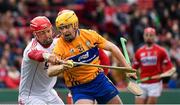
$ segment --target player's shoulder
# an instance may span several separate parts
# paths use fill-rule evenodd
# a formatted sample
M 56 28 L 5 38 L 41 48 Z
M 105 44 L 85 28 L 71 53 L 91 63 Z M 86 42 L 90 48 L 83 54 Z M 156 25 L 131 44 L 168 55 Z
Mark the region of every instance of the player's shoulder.
M 36 49 L 37 43 L 36 39 L 35 41 L 34 38 L 32 38 L 30 42 L 29 41 L 26 47 L 23 52 L 23 56 L 24 56 L 28 53 L 27 52 L 33 49 Z
M 166 52 L 166 49 L 163 47 L 157 44 L 154 44 L 154 47 L 160 51 Z
M 80 33 L 81 33 L 94 34 L 98 33 L 94 30 L 90 29 L 79 29 Z
M 37 40 L 34 39 L 36 38 L 32 38 L 30 42 L 28 44 L 26 48 L 27 49 L 35 49 L 36 48 L 38 44 Z
M 53 40 L 53 44 L 56 44 L 59 38 L 57 37 L 56 36 Z
M 62 35 L 56 35 L 58 36 L 53 39 L 53 43 L 62 43 L 63 41 Z
M 147 46 L 143 45 L 141 46 L 137 49 L 136 53 L 138 53 L 146 49 L 144 48 Z
M 28 50 L 36 50 L 36 49 L 40 50 L 44 49 L 40 43 L 34 38 L 32 38 L 32 39 L 29 43 L 26 48 Z

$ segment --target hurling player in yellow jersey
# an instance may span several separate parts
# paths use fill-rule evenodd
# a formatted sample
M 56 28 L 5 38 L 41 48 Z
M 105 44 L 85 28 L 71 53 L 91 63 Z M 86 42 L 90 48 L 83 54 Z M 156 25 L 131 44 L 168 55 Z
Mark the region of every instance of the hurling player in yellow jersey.
M 101 48 L 112 52 L 112 53 L 117 59 L 122 66 L 128 67 L 130 68 L 121 52 L 117 46 L 103 38 L 103 37 L 94 31 L 93 30 L 79 29 L 78 22 L 78 18 L 73 10 L 64 10 L 60 11 L 56 19 L 56 26 L 61 35 L 58 40 L 57 43 L 54 48 L 53 53 L 57 55 L 60 59 L 65 60 L 72 60 L 76 62 L 81 62 L 94 64 L 98 64 L 100 63 L 99 58 L 98 48 Z M 102 69 L 95 67 L 79 66 L 75 66 L 75 67 L 68 69 L 64 70 L 63 72 L 63 76 L 65 80 L 65 83 L 72 93 L 73 101 L 76 104 L 93 104 L 95 100 L 100 104 L 122 104 L 120 97 L 118 95 L 118 91 L 114 85 L 112 83 L 105 75 L 102 70 Z M 58 75 L 58 73 L 57 73 L 53 75 Z

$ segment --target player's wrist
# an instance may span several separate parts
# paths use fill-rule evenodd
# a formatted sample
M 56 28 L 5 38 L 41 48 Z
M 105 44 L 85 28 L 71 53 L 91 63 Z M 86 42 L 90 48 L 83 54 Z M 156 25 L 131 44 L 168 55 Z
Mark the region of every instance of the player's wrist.
M 163 73 L 159 74 L 159 78 L 163 77 L 162 76 L 162 74 Z
M 50 53 L 45 52 L 43 53 L 42 54 L 42 55 L 45 61 L 48 61 L 51 55 Z

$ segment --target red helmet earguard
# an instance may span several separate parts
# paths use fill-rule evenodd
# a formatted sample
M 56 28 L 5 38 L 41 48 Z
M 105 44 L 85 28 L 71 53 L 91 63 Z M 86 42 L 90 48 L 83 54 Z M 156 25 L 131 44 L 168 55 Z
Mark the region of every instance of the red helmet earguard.
M 32 32 L 35 31 L 43 30 L 44 29 L 52 26 L 52 25 L 48 18 L 44 16 L 38 16 L 36 17 L 30 21 L 30 29 Z
M 148 27 L 144 29 L 144 33 L 147 34 L 148 34 L 148 33 L 152 35 L 156 35 L 156 30 L 155 29 L 151 27 Z

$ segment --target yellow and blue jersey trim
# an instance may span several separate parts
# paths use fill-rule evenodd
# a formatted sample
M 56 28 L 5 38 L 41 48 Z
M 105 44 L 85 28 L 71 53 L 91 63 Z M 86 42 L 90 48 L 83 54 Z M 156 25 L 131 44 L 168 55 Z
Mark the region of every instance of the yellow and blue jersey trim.
M 90 63 L 98 57 L 99 57 L 99 55 L 98 48 L 96 47 L 94 47 L 82 53 L 75 56 L 69 58 L 69 60 L 73 60 L 75 62 L 81 62 L 86 63 Z

